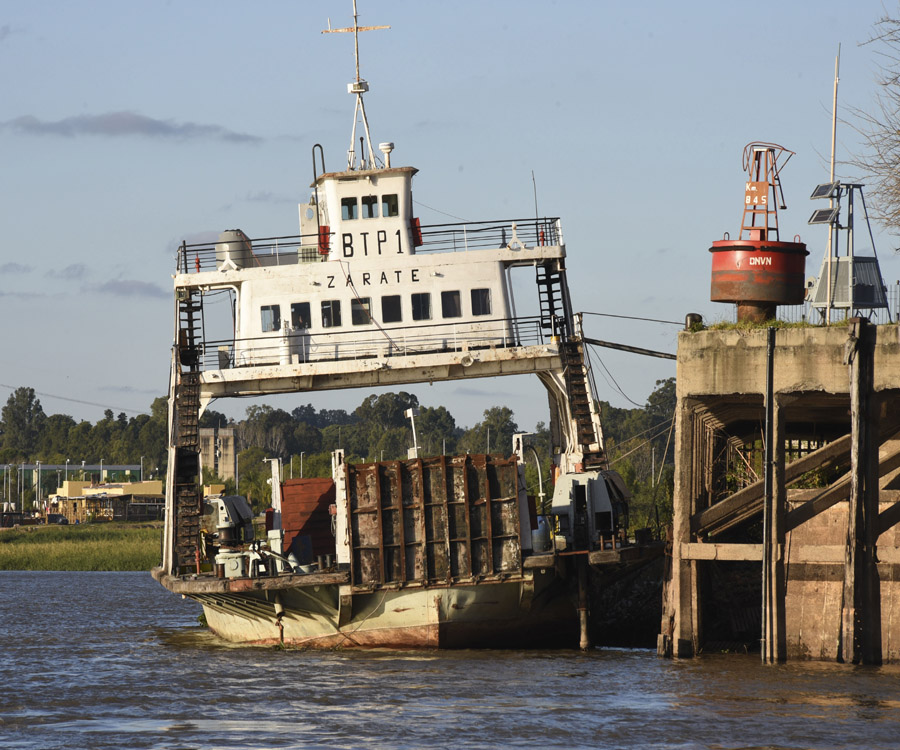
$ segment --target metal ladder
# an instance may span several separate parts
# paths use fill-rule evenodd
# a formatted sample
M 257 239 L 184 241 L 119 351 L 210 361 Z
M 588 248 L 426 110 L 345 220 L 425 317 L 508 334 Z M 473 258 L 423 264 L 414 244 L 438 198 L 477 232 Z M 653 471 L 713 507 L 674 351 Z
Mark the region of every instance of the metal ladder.
M 545 330 L 549 330 L 552 336 L 560 336 L 564 338 L 570 334 L 571 309 L 569 304 L 567 288 L 565 281 L 565 269 L 560 262 L 550 262 L 535 266 L 540 308 L 540 327 Z
M 174 560 L 176 569 L 195 568 L 198 560 L 202 495 L 200 477 L 199 415 L 200 409 L 200 350 L 202 303 L 190 292 L 183 292 L 178 302 L 178 374 L 174 388 L 174 408 L 173 433 L 175 466 L 170 468 L 175 474 L 175 489 Z
M 602 435 L 599 428 L 599 421 L 596 417 L 596 409 L 592 401 L 593 396 L 588 380 L 588 371 L 585 363 L 583 342 L 577 339 L 570 339 L 561 343 L 560 350 L 563 359 L 566 389 L 572 417 L 576 425 L 576 439 L 583 455 L 583 466 L 585 470 L 607 468 L 607 458 L 602 448 Z

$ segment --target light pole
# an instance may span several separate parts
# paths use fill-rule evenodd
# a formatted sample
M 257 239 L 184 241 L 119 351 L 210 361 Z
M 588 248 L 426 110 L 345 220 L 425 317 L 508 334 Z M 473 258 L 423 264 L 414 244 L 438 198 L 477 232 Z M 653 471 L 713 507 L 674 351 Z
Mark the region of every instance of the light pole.
M 418 447 L 414 419 L 420 413 L 418 408 L 413 407 L 405 411 L 404 415 L 410 419 L 412 427 L 413 443 L 413 447 L 411 453 L 408 457 L 411 458 L 418 458 Z
M 101 457 L 100 462 L 100 472 L 99 483 L 102 484 L 103 482 L 103 460 Z
M 71 459 L 67 458 L 65 464 L 65 481 L 68 481 L 68 465 Z
M 140 456 L 140 480 L 142 483 L 144 479 L 143 466 L 144 456 Z
M 304 451 L 301 451 L 300 456 L 300 477 L 302 480 L 303 476 L 303 457 L 305 453 Z

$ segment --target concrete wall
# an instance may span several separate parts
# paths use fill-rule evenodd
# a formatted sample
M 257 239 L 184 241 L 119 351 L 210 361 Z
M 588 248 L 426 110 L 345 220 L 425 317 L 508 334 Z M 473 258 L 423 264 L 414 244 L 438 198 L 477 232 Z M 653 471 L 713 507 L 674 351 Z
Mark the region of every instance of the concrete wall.
M 766 329 L 734 330 L 681 331 L 678 338 L 677 389 L 680 397 L 695 395 L 764 394 L 766 378 Z M 848 327 L 834 327 L 787 328 L 776 331 L 775 393 L 821 392 L 846 395 L 849 391 L 848 367 L 844 362 L 844 352 L 848 339 Z M 900 388 L 900 325 L 877 326 L 875 352 L 875 391 Z
M 866 587 L 866 574 L 854 573 L 850 548 L 850 501 L 839 501 L 786 532 L 788 514 L 824 490 L 789 490 L 785 480 L 786 440 L 810 433 L 827 442 L 851 433 L 851 369 L 848 352 L 858 368 L 864 341 L 872 373 L 872 387 L 865 388 L 870 405 L 855 424 L 895 428 L 900 410 L 900 329 L 897 325 L 869 326 L 865 325 L 778 329 L 773 354 L 774 511 L 768 522 L 774 541 L 767 564 L 778 611 L 768 642 L 777 643 L 771 659 L 849 660 L 848 655 L 876 653 L 883 662 L 900 662 L 900 533 L 892 510 L 899 498 L 896 464 L 885 458 L 897 445 L 877 437 L 869 464 L 883 468 L 858 480 L 876 488 L 878 513 L 873 529 L 889 524 L 877 540 L 875 569 L 878 576 L 862 610 L 843 594 Z M 760 509 L 726 532 L 694 533 L 700 513 L 713 506 L 715 514 L 733 497 L 722 491 L 724 445 L 759 441 L 764 427 L 767 366 L 767 333 L 765 329 L 688 332 L 680 333 L 677 366 L 676 464 L 671 573 L 666 581 L 659 652 L 687 657 L 703 649 L 703 612 L 716 602 L 702 602 L 710 589 L 703 586 L 704 560 L 759 562 L 762 577 L 763 547 L 747 529 L 763 517 Z M 848 633 L 861 633 L 874 642 L 874 651 L 847 647 Z M 852 445 L 864 446 L 858 431 Z M 865 453 L 860 453 L 858 467 L 867 463 Z M 847 455 L 839 465 L 853 464 Z

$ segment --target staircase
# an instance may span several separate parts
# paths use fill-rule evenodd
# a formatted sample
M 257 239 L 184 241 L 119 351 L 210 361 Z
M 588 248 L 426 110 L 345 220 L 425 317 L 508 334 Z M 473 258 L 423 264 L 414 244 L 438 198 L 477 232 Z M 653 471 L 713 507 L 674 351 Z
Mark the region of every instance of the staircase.
M 179 372 L 175 388 L 174 418 L 175 466 L 170 468 L 175 474 L 175 522 L 174 526 L 175 566 L 180 572 L 186 568 L 195 569 L 199 547 L 200 521 L 202 510 L 202 495 L 200 483 L 199 424 L 200 400 L 200 377 L 201 303 L 192 293 L 178 301 L 178 350 Z
M 543 265 L 536 265 L 536 282 L 538 290 L 540 309 L 540 327 L 545 330 L 549 330 L 552 336 L 567 337 L 570 331 L 568 307 L 564 280 L 565 270 L 560 265 L 548 263 Z
M 588 376 L 584 358 L 583 343 L 578 340 L 565 340 L 561 345 L 567 394 L 572 417 L 576 425 L 577 443 L 583 455 L 583 466 L 585 470 L 607 468 L 607 459 L 601 447 L 602 437 L 599 433 L 599 422 L 595 423 L 591 391 L 588 385 Z

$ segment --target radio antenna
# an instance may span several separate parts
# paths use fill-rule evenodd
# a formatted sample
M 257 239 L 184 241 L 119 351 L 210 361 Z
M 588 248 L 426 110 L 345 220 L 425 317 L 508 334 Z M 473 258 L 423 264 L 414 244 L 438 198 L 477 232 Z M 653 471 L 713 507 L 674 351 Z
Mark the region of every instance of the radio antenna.
M 358 26 L 357 0 L 353 0 L 353 13 L 354 23 L 353 27 L 331 28 L 330 19 L 327 28 L 322 33 L 354 33 L 355 68 L 356 74 L 354 82 L 348 84 L 348 93 L 356 94 L 356 102 L 350 148 L 348 152 L 348 170 L 355 170 L 356 164 L 355 143 L 357 122 L 361 118 L 363 125 L 368 156 L 367 160 L 365 153 L 360 153 L 360 160 L 363 167 L 367 164 L 371 167 L 375 167 L 375 159 L 362 95 L 369 90 L 367 82 L 360 77 L 358 34 L 361 31 L 389 29 L 389 25 L 367 26 Z

